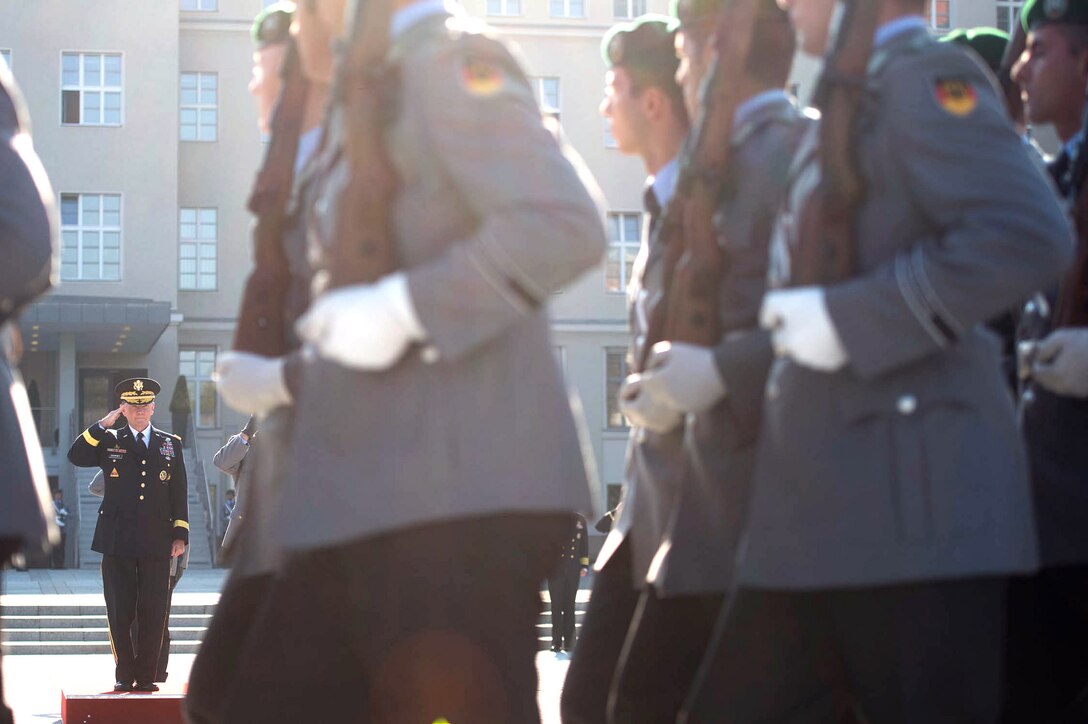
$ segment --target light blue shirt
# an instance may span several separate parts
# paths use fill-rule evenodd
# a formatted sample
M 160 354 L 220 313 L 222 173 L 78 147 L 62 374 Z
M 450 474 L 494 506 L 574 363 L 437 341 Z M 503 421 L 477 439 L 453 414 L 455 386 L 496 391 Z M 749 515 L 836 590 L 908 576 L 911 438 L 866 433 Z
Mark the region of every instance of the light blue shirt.
M 651 187 L 658 202 L 663 209 L 666 206 L 674 193 L 677 181 L 679 168 L 679 157 L 675 157 L 660 169 L 651 181 Z
M 433 15 L 445 13 L 452 15 L 459 15 L 465 13 L 456 0 L 425 0 L 405 7 L 397 11 L 392 15 L 390 25 L 390 35 L 391 39 L 397 38 L 413 25 L 422 20 Z
M 302 134 L 299 139 L 296 155 L 295 166 L 294 170 L 296 175 L 303 169 L 317 150 L 321 141 L 323 130 L 323 126 L 317 126 Z
M 906 32 L 919 29 L 923 30 L 927 30 L 927 23 L 924 17 L 917 15 L 907 15 L 892 20 L 880 26 L 876 31 L 874 37 L 874 48 L 879 47 L 889 42 L 896 37 Z
M 742 126 L 757 112 L 763 108 L 778 102 L 784 101 L 789 102 L 789 96 L 782 89 L 771 89 L 762 92 L 743 101 L 735 110 L 733 121 L 734 131 Z

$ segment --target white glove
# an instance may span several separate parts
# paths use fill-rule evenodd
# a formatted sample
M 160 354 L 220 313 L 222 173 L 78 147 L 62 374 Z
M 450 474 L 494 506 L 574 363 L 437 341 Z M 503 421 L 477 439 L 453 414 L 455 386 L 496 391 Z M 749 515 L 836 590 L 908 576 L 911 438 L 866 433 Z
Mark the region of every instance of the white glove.
M 726 394 L 726 388 L 718 368 L 711 348 L 683 343 L 663 341 L 653 345 L 647 364 L 647 371 L 641 374 L 641 394 L 682 413 L 701 412 L 711 408 Z
M 633 426 L 643 428 L 659 434 L 664 434 L 678 427 L 684 421 L 684 413 L 642 392 L 643 379 L 641 374 L 632 374 L 626 378 L 619 392 L 620 408 Z
M 402 273 L 394 273 L 383 278 L 375 284 L 360 284 L 333 290 L 319 297 L 312 307 L 295 325 L 301 339 L 312 344 L 321 356 L 349 368 L 368 370 L 384 370 L 394 365 L 412 342 L 424 339 L 426 335 L 416 313 L 408 288 L 407 277 Z
M 847 354 L 827 309 L 824 288 L 812 286 L 771 291 L 765 295 L 760 313 L 760 325 L 772 331 L 772 342 L 777 355 L 790 357 L 799 364 L 819 371 L 832 372 L 842 368 L 848 361 Z
M 1051 333 L 1043 340 L 1035 344 L 1031 369 L 1031 377 L 1042 386 L 1055 394 L 1079 398 L 1088 398 L 1088 328 L 1062 328 Z
M 262 415 L 278 407 L 291 404 L 293 400 L 286 386 L 283 375 L 284 361 L 282 357 L 271 358 L 243 352 L 228 351 L 218 355 L 215 370 L 218 390 L 224 400 L 231 408 L 243 413 Z

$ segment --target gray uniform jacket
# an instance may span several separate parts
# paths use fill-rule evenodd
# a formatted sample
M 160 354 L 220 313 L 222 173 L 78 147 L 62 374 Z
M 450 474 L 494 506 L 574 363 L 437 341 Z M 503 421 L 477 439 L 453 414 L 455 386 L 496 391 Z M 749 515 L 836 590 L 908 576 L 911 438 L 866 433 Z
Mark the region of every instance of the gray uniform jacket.
M 44 171 L 32 147 L 27 115 L 21 96 L 6 65 L 0 60 L 0 257 L 3 261 L 0 265 L 0 470 L 4 471 L 0 479 L 0 537 L 22 541 L 28 550 L 42 550 L 50 541 L 59 542 L 42 455 L 26 392 L 16 366 L 17 362 L 11 340 L 15 330 L 3 327 L 14 324 L 16 313 L 51 286 L 57 232 L 53 195 Z
M 222 543 L 223 549 L 229 549 L 237 535 L 241 522 L 245 515 L 245 509 L 246 499 L 243 492 L 249 485 L 251 477 L 250 470 L 251 466 L 246 463 L 246 457 L 251 448 L 251 444 L 242 439 L 241 434 L 234 434 L 213 456 L 213 465 L 220 470 L 233 478 L 235 489 L 235 505 L 231 512 L 227 528 Z
M 747 509 L 761 415 L 762 392 L 773 355 L 766 335 L 758 330 L 758 314 L 766 286 L 768 245 L 775 216 L 786 192 L 789 166 L 806 127 L 813 124 L 784 95 L 774 104 L 761 107 L 734 131 L 735 157 L 730 193 L 723 201 L 716 220 L 728 258 L 728 270 L 719 290 L 719 310 L 724 336 L 714 352 L 728 393 L 712 410 L 693 416 L 685 452 L 687 461 L 672 515 L 647 578 L 661 595 L 687 595 L 727 591 L 733 582 L 737 546 Z
M 1029 571 L 1038 563 L 1024 453 L 1001 368 L 996 338 L 979 324 L 1059 275 L 1072 250 L 1071 229 L 1053 192 L 1006 118 L 1000 96 L 980 63 L 961 49 L 931 40 L 922 28 L 903 33 L 875 51 L 869 69 L 869 100 L 858 130 L 858 155 L 866 193 L 857 221 L 859 272 L 853 280 L 827 287 L 827 308 L 849 357 L 848 366 L 830 375 L 777 359 L 768 383 L 750 519 L 740 577 L 743 584 L 759 587 L 806 589 L 881 584 Z M 796 177 L 772 242 L 772 280 L 788 280 L 788 245 L 795 245 L 793 218 L 818 176 L 810 145 L 802 143 Z
M 515 512 L 589 510 L 586 466 L 569 404 L 552 351 L 545 305 L 548 295 L 598 263 L 606 244 L 602 215 L 590 190 L 596 185 L 546 129 L 528 81 L 507 47 L 462 16 L 440 14 L 419 21 L 394 41 L 391 58 L 400 76 L 398 106 L 387 134 L 387 145 L 401 184 L 392 213 L 400 260 L 407 273 L 411 296 L 437 359 L 412 351 L 390 369 L 379 372 L 354 371 L 314 357 L 306 362 L 295 424 L 299 432 L 287 459 L 284 493 L 277 530 L 290 548 L 318 547 L 427 522 L 463 517 Z M 324 269 L 339 184 L 332 183 L 312 226 L 311 257 Z M 344 166 L 333 171 L 342 180 Z

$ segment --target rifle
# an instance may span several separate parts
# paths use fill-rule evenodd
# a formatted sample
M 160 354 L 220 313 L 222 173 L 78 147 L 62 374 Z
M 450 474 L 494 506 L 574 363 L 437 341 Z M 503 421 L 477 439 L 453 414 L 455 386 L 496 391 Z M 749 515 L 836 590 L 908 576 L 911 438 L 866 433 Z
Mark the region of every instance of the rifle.
M 1088 326 L 1088 154 L 1083 139 L 1070 165 L 1069 178 L 1069 197 L 1072 201 L 1072 214 L 1077 237 L 1077 247 L 1074 262 L 1062 280 L 1055 315 L 1054 326 Z M 1082 126 L 1082 140 L 1088 129 L 1088 104 L 1086 104 Z
M 391 211 L 400 184 L 384 143 L 384 132 L 390 117 L 388 110 L 396 105 L 389 102 L 397 80 L 386 62 L 390 41 L 388 30 L 392 11 L 392 0 L 353 0 L 348 12 L 349 41 L 339 64 L 332 98 L 341 122 L 340 141 L 348 167 L 347 182 L 340 192 L 328 267 L 328 287 L 375 282 L 398 267 Z
M 1011 75 L 1012 69 L 1025 49 L 1026 45 L 1026 33 L 1018 15 L 1014 19 L 1013 26 L 1009 41 L 1004 51 L 997 73 L 1000 87 L 1003 93 L 1006 108 L 1014 123 L 1019 127 L 1024 126 L 1024 110 L 1019 85 L 1013 81 Z
M 296 46 L 292 40 L 289 45 L 282 69 L 283 86 L 271 119 L 271 139 L 248 202 L 248 208 L 256 217 L 253 235 L 255 265 L 246 282 L 233 345 L 234 349 L 270 357 L 282 356 L 288 352 L 287 322 L 283 305 L 290 279 L 290 271 L 282 243 L 286 220 L 286 208 L 292 190 L 295 163 L 309 89 L 309 84 L 303 73 Z
M 800 242 L 793 252 L 791 280 L 795 286 L 826 285 L 844 281 L 854 275 L 856 264 L 855 219 L 863 194 L 863 184 L 853 151 L 860 106 L 866 91 L 866 74 L 881 4 L 880 0 L 839 0 L 844 7 L 838 31 L 824 64 L 812 104 L 821 110 L 819 153 L 821 176 L 813 196 L 802 210 L 800 221 Z
M 650 351 L 655 343 L 666 339 L 707 346 L 716 344 L 721 334 L 717 293 L 727 262 L 713 218 L 727 182 L 732 156 L 733 120 L 736 108 L 745 100 L 739 78 L 747 67 L 759 0 L 730 0 L 722 5 L 714 20 L 714 51 L 709 72 L 700 89 L 700 110 L 681 156 L 677 186 L 655 230 L 652 243 L 663 247 L 663 290 L 649 301 L 646 341 L 641 348 L 636 370 L 644 370 Z

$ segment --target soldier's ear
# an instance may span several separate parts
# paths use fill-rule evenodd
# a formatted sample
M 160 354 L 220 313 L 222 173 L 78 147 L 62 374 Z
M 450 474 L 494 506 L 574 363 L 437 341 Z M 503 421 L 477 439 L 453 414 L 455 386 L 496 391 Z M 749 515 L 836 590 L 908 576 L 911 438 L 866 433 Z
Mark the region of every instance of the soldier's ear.
M 640 106 L 643 113 L 649 120 L 657 120 L 665 110 L 667 101 L 663 92 L 656 86 L 649 86 L 644 88 L 639 98 Z

